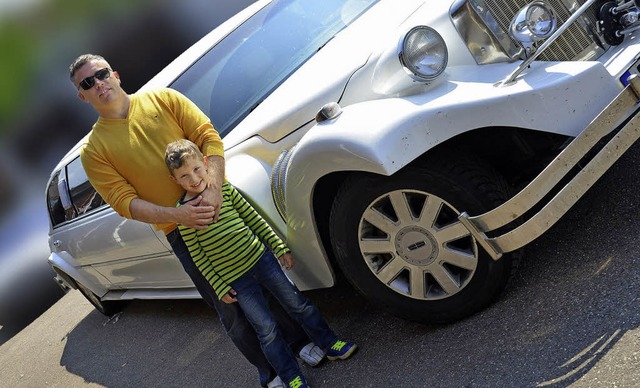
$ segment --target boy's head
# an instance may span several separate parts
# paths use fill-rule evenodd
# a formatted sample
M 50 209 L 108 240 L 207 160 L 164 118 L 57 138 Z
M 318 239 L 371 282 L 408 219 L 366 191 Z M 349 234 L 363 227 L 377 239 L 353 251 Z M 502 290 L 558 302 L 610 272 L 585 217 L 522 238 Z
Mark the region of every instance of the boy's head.
M 180 139 L 169 144 L 166 149 L 165 154 L 165 162 L 170 172 L 170 176 L 172 180 L 184 188 L 188 194 L 198 195 L 207 188 L 209 181 L 209 177 L 207 167 L 207 160 L 196 145 L 191 141 L 184 139 Z

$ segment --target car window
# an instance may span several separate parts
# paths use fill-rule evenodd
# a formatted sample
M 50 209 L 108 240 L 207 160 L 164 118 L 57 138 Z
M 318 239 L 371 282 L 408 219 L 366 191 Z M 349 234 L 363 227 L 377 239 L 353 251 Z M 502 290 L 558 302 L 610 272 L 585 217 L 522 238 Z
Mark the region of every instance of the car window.
M 93 187 L 90 183 L 81 163 L 80 158 L 76 158 L 65 167 L 66 176 L 59 171 L 53 175 L 47 191 L 47 204 L 49 213 L 53 227 L 70 220 L 88 213 L 93 210 L 106 205 L 106 203 Z
M 263 8 L 222 40 L 179 77 L 171 86 L 191 99 L 209 116 L 214 126 L 222 137 L 231 130 L 296 70 L 340 31 L 373 5 L 378 0 L 276 0 Z
M 102 206 L 106 204 L 102 198 L 93 187 L 90 183 L 86 174 L 82 166 L 80 158 L 77 158 L 67 165 L 67 178 L 70 197 L 76 216 L 81 216 L 92 210 Z
M 47 192 L 47 202 L 49 213 L 53 227 L 65 221 L 66 217 L 58 187 L 59 181 L 60 172 L 57 172 L 52 178 L 49 186 Z

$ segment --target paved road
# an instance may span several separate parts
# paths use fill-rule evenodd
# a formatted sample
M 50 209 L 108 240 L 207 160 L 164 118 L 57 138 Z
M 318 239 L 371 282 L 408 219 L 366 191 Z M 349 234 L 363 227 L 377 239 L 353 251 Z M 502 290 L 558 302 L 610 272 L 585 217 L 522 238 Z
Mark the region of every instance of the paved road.
M 640 163 L 640 145 L 636 145 L 579 203 L 562 221 L 528 248 L 528 257 L 518 275 L 498 302 L 483 312 L 456 324 L 439 327 L 425 326 L 397 319 L 370 307 L 346 285 L 309 293 L 337 332 L 360 343 L 361 349 L 352 360 L 304 369 L 314 387 L 564 387 L 640 387 L 640 258 L 638 210 L 640 206 L 640 185 L 637 167 Z M 31 325 L 0 347 L 0 387 L 27 387 L 256 387 L 257 375 L 221 332 L 216 316 L 200 301 L 135 301 L 120 315 L 109 320 L 94 310 L 76 290 L 64 297 Z

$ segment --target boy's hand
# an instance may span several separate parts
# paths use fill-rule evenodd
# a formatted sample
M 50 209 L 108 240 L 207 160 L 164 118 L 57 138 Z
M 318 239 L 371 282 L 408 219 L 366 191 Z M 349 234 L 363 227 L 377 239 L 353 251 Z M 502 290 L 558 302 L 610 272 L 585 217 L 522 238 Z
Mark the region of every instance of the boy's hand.
M 293 268 L 294 264 L 294 260 L 293 256 L 289 253 L 284 254 L 278 258 L 278 260 L 281 266 L 287 270 L 289 270 Z
M 237 296 L 237 294 L 235 290 L 234 289 L 230 289 L 222 298 L 221 300 L 225 303 L 227 304 L 231 304 L 237 302 L 236 294 Z

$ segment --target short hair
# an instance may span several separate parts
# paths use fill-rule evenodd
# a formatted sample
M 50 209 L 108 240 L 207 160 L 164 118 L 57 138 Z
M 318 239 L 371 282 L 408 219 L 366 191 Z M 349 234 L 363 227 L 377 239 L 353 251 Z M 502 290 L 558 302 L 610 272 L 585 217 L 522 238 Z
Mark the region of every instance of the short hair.
M 102 61 L 107 62 L 104 57 L 94 54 L 85 54 L 81 55 L 75 59 L 72 63 L 69 68 L 69 72 L 70 78 L 73 83 L 74 80 L 74 76 L 77 71 L 78 70 L 87 63 L 93 60 Z
M 204 157 L 198 146 L 189 140 L 185 139 L 180 139 L 168 144 L 165 153 L 165 162 L 171 174 L 183 165 L 184 161 L 188 159 L 204 159 Z

